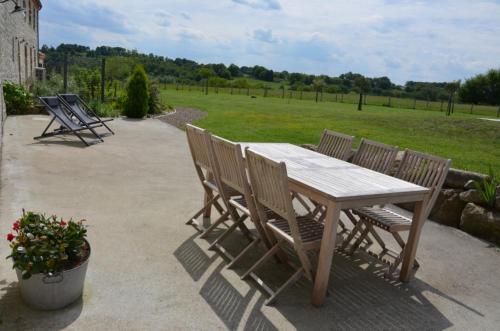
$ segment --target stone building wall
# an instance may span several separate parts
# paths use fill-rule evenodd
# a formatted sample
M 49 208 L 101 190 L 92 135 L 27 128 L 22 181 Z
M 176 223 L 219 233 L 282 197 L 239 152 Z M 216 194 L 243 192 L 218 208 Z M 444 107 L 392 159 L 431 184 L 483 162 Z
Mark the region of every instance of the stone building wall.
M 21 12 L 13 13 L 14 3 L 10 1 L 5 3 L 0 3 L 0 153 L 3 134 L 3 126 L 6 116 L 6 111 L 1 84 L 6 80 L 19 84 L 26 84 L 35 78 L 35 69 L 38 63 L 38 36 L 39 26 L 38 15 L 42 3 L 38 0 L 18 0 L 17 3 L 21 6 L 25 8 L 25 15 Z
M 0 4 L 0 81 L 7 80 L 20 84 L 24 84 L 34 77 L 35 69 L 38 63 L 38 12 L 41 5 L 39 1 L 27 0 L 18 0 L 19 5 L 26 7 L 25 16 L 22 12 L 16 13 L 11 13 L 14 8 L 14 4 L 10 1 L 6 3 Z

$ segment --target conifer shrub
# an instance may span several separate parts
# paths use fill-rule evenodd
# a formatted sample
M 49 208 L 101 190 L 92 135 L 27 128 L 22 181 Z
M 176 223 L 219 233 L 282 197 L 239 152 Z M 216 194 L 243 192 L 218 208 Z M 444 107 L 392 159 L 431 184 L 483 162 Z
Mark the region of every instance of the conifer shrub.
M 142 118 L 148 114 L 149 105 L 148 78 L 144 69 L 141 65 L 137 65 L 134 70 L 128 81 L 126 88 L 126 98 L 124 106 L 124 115 L 130 118 Z

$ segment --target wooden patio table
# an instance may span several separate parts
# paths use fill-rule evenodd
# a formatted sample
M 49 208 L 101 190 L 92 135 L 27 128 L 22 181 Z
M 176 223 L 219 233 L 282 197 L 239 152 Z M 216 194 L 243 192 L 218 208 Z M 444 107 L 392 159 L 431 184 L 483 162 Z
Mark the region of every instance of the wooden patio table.
M 415 208 L 408 240 L 404 250 L 404 257 L 399 278 L 405 282 L 409 281 L 422 227 L 424 222 L 423 207 L 430 191 L 426 188 L 380 173 L 294 145 L 286 143 L 246 143 L 240 143 L 243 149 L 248 148 L 278 162 L 285 161 L 291 190 L 313 199 L 327 208 L 323 235 L 319 255 L 312 297 L 312 305 L 321 306 L 325 300 L 336 240 L 337 229 L 341 210 L 344 209 L 393 203 L 415 202 Z

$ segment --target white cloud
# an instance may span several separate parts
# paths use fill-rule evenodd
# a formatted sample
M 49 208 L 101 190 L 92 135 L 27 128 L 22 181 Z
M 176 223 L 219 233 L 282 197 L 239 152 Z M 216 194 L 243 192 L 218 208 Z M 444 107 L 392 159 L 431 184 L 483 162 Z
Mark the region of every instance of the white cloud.
M 173 58 L 184 57 L 203 62 L 234 63 L 241 65 L 265 65 L 272 69 L 336 75 L 349 71 L 359 72 L 371 76 L 387 76 L 399 83 L 412 80 L 446 81 L 468 77 L 492 67 L 500 67 L 500 3 L 495 1 L 441 0 L 431 1 L 381 0 L 350 1 L 328 0 L 290 0 L 284 1 L 268 0 L 178 1 L 146 0 L 139 2 L 128 0 L 107 0 L 104 6 L 99 0 L 81 0 L 81 6 L 65 6 L 63 0 L 54 0 L 45 3 L 41 13 L 41 42 L 56 45 L 61 42 L 84 43 L 93 46 L 105 44 L 135 48 L 146 53 L 151 52 Z M 73 21 L 60 20 L 62 9 L 66 16 L 81 18 Z M 99 17 L 99 22 L 90 19 L 96 12 Z

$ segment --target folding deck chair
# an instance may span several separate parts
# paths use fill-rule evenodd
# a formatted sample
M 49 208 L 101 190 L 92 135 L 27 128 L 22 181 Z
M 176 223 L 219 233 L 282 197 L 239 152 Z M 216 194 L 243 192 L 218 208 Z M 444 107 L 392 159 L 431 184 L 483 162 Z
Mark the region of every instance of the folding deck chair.
M 406 243 L 399 233 L 411 231 L 412 219 L 388 209 L 383 206 L 369 207 L 356 208 L 351 211 L 359 216 L 359 220 L 352 232 L 350 237 L 346 239 L 346 243 L 350 241 L 354 241 L 354 234 L 359 233 L 361 234 L 351 247 L 349 253 L 353 253 L 359 246 L 361 242 L 369 233 L 376 234 L 375 227 L 380 230 L 388 232 L 391 234 L 401 248 L 401 252 L 395 252 L 389 249 L 381 238 L 377 235 L 373 236 L 381 246 L 382 251 L 377 257 L 382 260 L 385 254 L 394 258 L 394 262 L 390 264 L 385 276 L 391 278 L 399 265 L 402 261 Z M 430 189 L 428 196 L 424 202 L 424 218 L 427 219 L 441 189 L 451 164 L 451 160 L 438 157 L 406 149 L 402 160 L 395 177 Z M 420 266 L 415 259 L 414 270 Z
M 101 119 L 78 95 L 74 94 L 58 94 L 57 96 L 62 103 L 66 106 L 71 109 L 72 113 L 77 114 L 85 123 L 89 125 L 100 124 L 106 128 L 110 133 L 114 135 L 114 133 L 108 126 L 105 122 L 111 121 L 114 119 Z
M 58 135 L 62 135 L 71 133 L 78 137 L 87 147 L 97 142 L 89 142 L 80 135 L 80 132 L 84 130 L 88 130 L 99 140 L 102 142 L 104 141 L 94 129 L 101 126 L 101 124 L 97 125 L 88 125 L 80 118 L 78 114 L 73 113 L 71 109 L 63 108 L 65 105 L 61 103 L 57 97 L 39 97 L 40 102 L 44 105 L 48 113 L 53 117 L 40 136 L 34 137 L 35 140 Z M 60 127 L 51 132 L 47 132 L 48 130 L 55 121 L 60 125 Z M 80 122 L 79 124 L 75 123 L 68 114 L 68 112 Z
M 253 277 L 255 271 L 274 256 L 286 254 L 285 246 L 291 246 L 297 254 L 302 266 L 296 266 L 290 261 L 284 260 L 296 270 L 281 287 L 274 291 L 258 279 L 254 279 L 270 294 L 270 298 L 266 301 L 266 305 L 272 304 L 280 293 L 304 276 L 313 283 L 315 270 L 308 254 L 309 251 L 316 251 L 320 249 L 324 226 L 309 215 L 297 216 L 292 204 L 292 195 L 288 185 L 288 178 L 285 162 L 277 163 L 247 148 L 246 157 L 256 207 L 260 220 L 264 225 L 267 235 L 273 246 L 249 269 L 243 274 L 241 278 Z M 268 209 L 274 212 L 275 217 L 269 218 Z
M 234 258 L 229 256 L 232 260 L 227 267 L 230 268 L 240 261 L 244 255 L 261 241 L 263 241 L 267 248 L 271 247 L 264 229 L 260 221 L 255 205 L 251 188 L 248 179 L 241 147 L 240 145 L 216 136 L 212 135 L 209 139 L 210 154 L 212 157 L 213 170 L 218 187 L 222 188 L 219 193 L 234 222 L 231 226 L 220 235 L 210 246 L 210 248 L 216 248 L 226 254 L 220 244 L 223 240 L 236 230 L 239 224 L 244 222 L 246 218 L 250 218 L 259 234 Z M 278 216 L 270 210 L 266 208 L 267 218 L 275 218 Z

